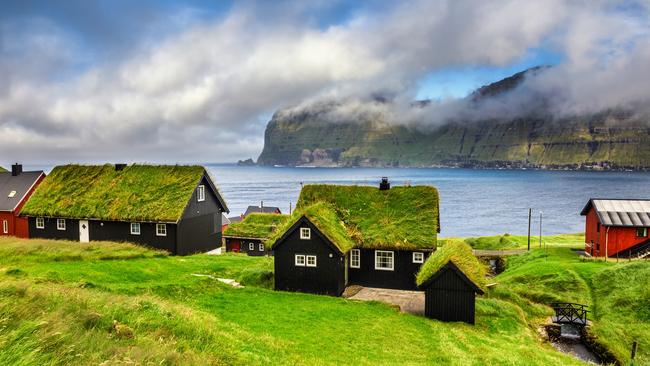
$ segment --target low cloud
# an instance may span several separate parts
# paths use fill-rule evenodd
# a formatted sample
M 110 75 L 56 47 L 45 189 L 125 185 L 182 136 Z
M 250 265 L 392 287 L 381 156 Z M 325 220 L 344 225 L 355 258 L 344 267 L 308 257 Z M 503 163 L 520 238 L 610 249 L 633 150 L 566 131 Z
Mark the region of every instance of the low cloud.
M 37 17 L 26 20 L 0 19 L 0 161 L 27 160 L 37 163 L 116 160 L 183 162 L 229 161 L 256 156 L 262 148 L 264 126 L 277 108 L 299 105 L 282 113 L 335 103 L 338 107 L 328 112 L 332 120 L 348 119 L 355 120 L 378 114 L 387 121 L 436 123 L 464 115 L 466 119 L 524 114 L 538 95 L 551 95 L 553 114 L 561 115 L 621 106 L 642 104 L 648 94 L 650 47 L 648 7 L 642 3 L 630 14 L 613 2 L 529 1 L 505 0 L 497 3 L 477 1 L 414 1 L 384 6 L 378 12 L 362 8 L 343 22 L 324 27 L 312 23 L 305 14 L 324 4 L 296 8 L 284 3 L 272 9 L 259 8 L 250 3 L 237 5 L 223 16 L 211 20 L 193 18 L 190 10 L 175 32 L 156 40 L 149 35 L 130 47 L 118 47 L 121 56 L 99 60 L 59 23 Z M 418 82 L 426 74 L 446 67 L 479 65 L 506 66 L 542 43 L 566 56 L 561 64 L 526 80 L 514 93 L 470 109 L 467 100 L 440 100 L 422 108 L 412 108 Z M 390 103 L 376 100 L 378 95 L 390 99 Z

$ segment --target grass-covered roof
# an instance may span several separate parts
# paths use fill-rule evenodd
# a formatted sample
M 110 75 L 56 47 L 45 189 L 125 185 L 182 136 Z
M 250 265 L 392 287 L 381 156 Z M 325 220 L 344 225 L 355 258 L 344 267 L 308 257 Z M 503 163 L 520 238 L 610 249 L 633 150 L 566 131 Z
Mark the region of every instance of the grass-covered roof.
M 324 202 L 318 202 L 309 206 L 297 208 L 291 216 L 274 234 L 267 243 L 271 247 L 277 244 L 278 240 L 285 234 L 288 229 L 304 216 L 318 228 L 321 233 L 327 237 L 342 253 L 346 253 L 351 249 L 355 247 L 355 243 L 349 235 L 348 230 L 337 214 L 335 209 L 331 204 Z
M 8 171 L 1 166 L 0 167 L 0 172 L 5 172 Z
M 318 185 L 304 185 L 297 204 L 298 211 L 315 203 L 322 202 L 328 203 L 330 207 L 344 226 L 348 237 L 355 243 L 355 247 L 365 248 L 423 249 L 435 247 L 439 228 L 439 198 L 437 189 L 430 186 L 394 187 L 388 190 L 381 191 L 376 187 L 368 186 Z
M 114 166 L 108 164 L 102 166 L 68 165 L 55 167 L 39 186 L 20 212 L 25 215 L 36 216 L 78 218 L 86 218 L 127 221 L 160 221 L 175 222 L 180 219 L 193 192 L 205 173 L 205 169 L 200 166 L 129 165 L 120 171 L 116 171 Z
M 485 277 L 485 268 L 474 255 L 469 245 L 460 240 L 451 240 L 437 250 L 427 260 L 421 267 L 416 278 L 416 282 L 418 286 L 423 284 L 433 276 L 450 261 L 454 263 L 473 283 L 484 291 L 486 290 Z
M 226 229 L 223 234 L 225 236 L 247 238 L 252 238 L 267 239 L 283 224 L 289 219 L 289 215 L 260 213 L 252 213 L 247 216 L 242 221 L 230 224 Z

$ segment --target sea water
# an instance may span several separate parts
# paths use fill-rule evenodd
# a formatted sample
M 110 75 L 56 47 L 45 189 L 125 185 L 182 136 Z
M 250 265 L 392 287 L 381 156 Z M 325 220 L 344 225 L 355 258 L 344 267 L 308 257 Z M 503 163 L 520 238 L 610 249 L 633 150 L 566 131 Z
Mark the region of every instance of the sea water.
M 544 235 L 579 232 L 584 231 L 584 218 L 578 214 L 590 198 L 650 198 L 650 173 L 639 172 L 552 171 L 530 170 L 487 170 L 428 168 L 306 168 L 274 167 L 248 167 L 215 164 L 207 166 L 213 175 L 231 211 L 229 216 L 236 216 L 243 212 L 248 205 L 259 205 L 262 200 L 265 206 L 277 206 L 285 213 L 295 206 L 302 184 L 316 183 L 378 185 L 381 177 L 387 176 L 393 186 L 408 184 L 417 185 L 432 185 L 438 188 L 440 195 L 441 237 L 492 235 L 507 233 L 526 234 L 528 226 L 528 209 L 533 208 L 533 233 L 538 234 L 540 211 L 542 215 L 542 231 Z

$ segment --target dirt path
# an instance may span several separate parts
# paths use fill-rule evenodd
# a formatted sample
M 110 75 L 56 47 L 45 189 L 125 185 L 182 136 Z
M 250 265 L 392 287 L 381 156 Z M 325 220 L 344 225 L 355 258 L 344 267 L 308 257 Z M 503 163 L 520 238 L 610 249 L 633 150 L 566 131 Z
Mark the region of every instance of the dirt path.
M 379 301 L 398 306 L 400 311 L 413 314 L 420 315 L 424 315 L 424 292 L 418 291 L 411 291 L 397 290 L 378 288 L 369 288 L 363 287 L 357 293 L 348 298 L 353 300 L 368 301 Z

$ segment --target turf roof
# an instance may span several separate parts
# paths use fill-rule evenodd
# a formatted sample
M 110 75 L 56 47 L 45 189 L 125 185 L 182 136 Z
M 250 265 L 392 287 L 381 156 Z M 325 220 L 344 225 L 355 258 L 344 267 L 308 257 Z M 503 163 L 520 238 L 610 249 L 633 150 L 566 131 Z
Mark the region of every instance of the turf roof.
M 242 221 L 230 224 L 226 229 L 222 235 L 226 236 L 248 238 L 268 239 L 277 229 L 289 219 L 289 215 L 278 214 L 252 213 L 247 216 Z
M 418 286 L 423 284 L 433 276 L 450 261 L 454 263 L 473 283 L 484 291 L 486 290 L 485 281 L 485 268 L 474 255 L 470 246 L 461 240 L 450 240 L 427 259 L 427 260 L 421 267 L 416 278 L 416 282 Z
M 374 249 L 384 248 L 412 250 L 417 249 L 435 248 L 439 229 L 439 201 L 437 188 L 428 186 L 394 187 L 388 190 L 381 191 L 376 187 L 368 186 L 318 185 L 304 185 L 297 206 L 298 210 L 318 202 L 329 203 L 346 229 L 347 235 L 355 243 L 355 247 Z
M 355 243 L 351 238 L 346 227 L 337 214 L 334 208 L 331 204 L 324 202 L 318 202 L 309 206 L 297 208 L 291 216 L 274 234 L 266 243 L 271 247 L 275 246 L 283 235 L 297 222 L 303 217 L 305 217 L 318 228 L 320 232 L 328 238 L 342 253 L 346 253 L 351 249 L 355 247 Z
M 196 187 L 206 172 L 202 166 L 129 165 L 121 171 L 116 171 L 113 165 L 108 164 L 102 166 L 68 165 L 55 167 L 39 186 L 20 212 L 30 216 L 81 218 L 128 221 L 160 221 L 175 222 L 180 219 Z

